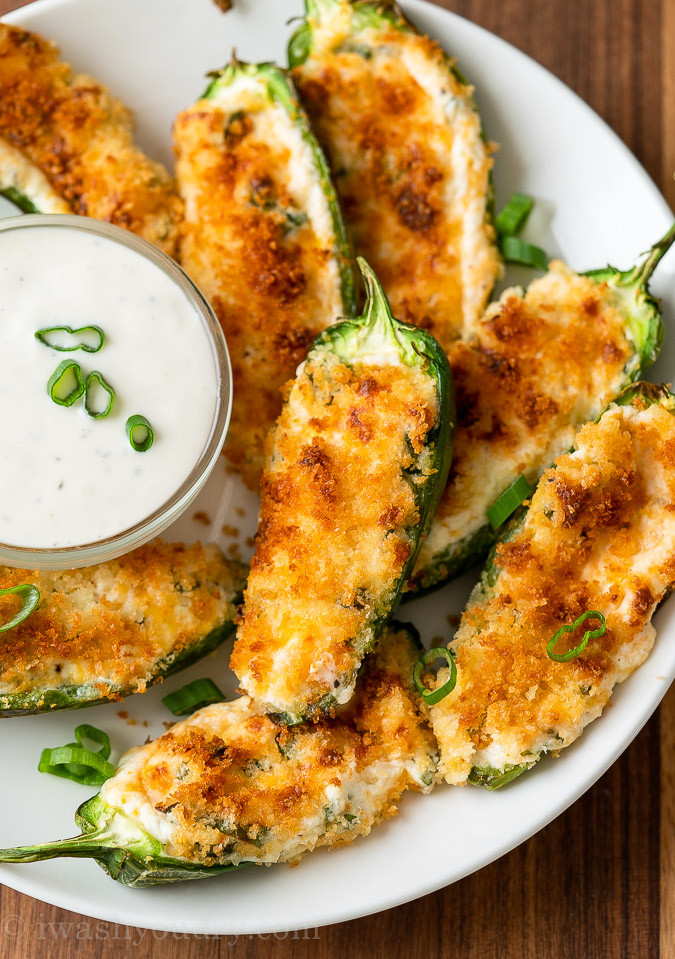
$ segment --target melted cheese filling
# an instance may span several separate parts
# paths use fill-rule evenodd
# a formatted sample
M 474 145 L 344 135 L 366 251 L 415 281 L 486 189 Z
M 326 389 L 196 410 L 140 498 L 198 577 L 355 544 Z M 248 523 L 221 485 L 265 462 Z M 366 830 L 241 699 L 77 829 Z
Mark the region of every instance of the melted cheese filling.
M 12 188 L 29 199 L 40 213 L 51 214 L 67 214 L 72 212 L 70 205 L 56 192 L 43 172 L 29 161 L 17 150 L 4 140 L 0 138 L 0 191 Z

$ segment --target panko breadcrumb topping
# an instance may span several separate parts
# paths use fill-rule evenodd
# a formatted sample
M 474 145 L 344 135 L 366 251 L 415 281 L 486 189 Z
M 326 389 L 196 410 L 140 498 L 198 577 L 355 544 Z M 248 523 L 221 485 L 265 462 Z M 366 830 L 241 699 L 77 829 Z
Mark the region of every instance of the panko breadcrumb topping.
M 587 423 L 578 434 L 575 451 L 560 457 L 541 479 L 523 522 L 498 546 L 493 567 L 488 567 L 470 599 L 451 647 L 456 656 L 457 682 L 455 690 L 430 711 L 441 751 L 443 772 L 450 783 L 463 783 L 472 769 L 498 771 L 533 763 L 544 751 L 556 752 L 576 739 L 588 723 L 599 716 L 617 682 L 621 682 L 645 660 L 656 638 L 650 617 L 675 580 L 675 416 L 661 405 L 648 405 L 638 399 L 630 406 L 611 406 L 598 423 Z M 601 612 L 606 620 L 606 634 L 590 640 L 585 650 L 567 663 L 550 660 L 545 647 L 554 634 L 589 609 Z M 561 637 L 557 654 L 578 645 L 585 629 L 597 628 L 598 622 L 588 622 L 572 637 Z
M 468 341 L 454 343 L 449 352 L 458 413 L 451 473 L 431 530 L 419 553 L 411 588 L 428 586 L 447 577 L 442 564 L 451 560 L 460 547 L 487 524 L 487 508 L 521 472 L 532 484 L 558 454 L 571 446 L 577 429 L 586 421 L 595 418 L 626 382 L 626 366 L 635 351 L 627 336 L 625 317 L 617 310 L 610 287 L 577 274 L 559 261 L 552 261 L 548 274 L 532 282 L 525 293 L 516 288 L 505 291 L 498 303 L 492 304 Z
M 102 787 L 101 799 L 139 821 L 164 844 L 164 854 L 207 864 L 248 861 L 266 863 L 296 860 L 316 847 L 346 844 L 369 832 L 378 821 L 397 812 L 396 803 L 406 789 L 429 791 L 436 778 L 437 747 L 419 712 L 410 679 L 419 650 L 404 627 L 391 627 L 376 652 L 370 657 L 356 696 L 336 720 L 285 728 L 258 714 L 249 697 L 204 708 L 153 742 L 127 753 L 116 776 Z
M 376 625 L 399 582 L 413 546 L 412 528 L 419 523 L 414 484 L 404 472 L 416 462 L 425 464 L 425 439 L 439 417 L 435 379 L 419 369 L 405 366 L 343 365 L 333 352 L 319 349 L 311 354 L 290 389 L 285 407 L 268 441 L 268 460 L 262 483 L 262 498 L 255 552 L 231 664 L 244 690 L 271 711 L 302 717 L 313 710 L 348 700 L 360 661 L 375 640 Z
M 28 582 L 37 585 L 41 596 L 38 608 L 17 627 L 3 634 L 0 649 L 0 710 L 13 708 L 17 696 L 26 697 L 27 704 L 39 709 L 41 697 L 49 691 L 62 691 L 79 700 L 120 699 L 128 693 L 141 692 L 182 653 L 215 630 L 232 626 L 247 571 L 241 564 L 225 559 L 216 544 L 186 546 L 157 540 L 117 559 L 91 567 L 60 571 L 30 571 L 0 566 L 0 589 Z M 0 621 L 16 612 L 16 596 L 0 597 Z
M 322 11 L 320 22 L 310 19 L 312 46 L 307 60 L 292 73 L 319 138 L 330 160 L 336 185 L 357 253 L 365 257 L 381 280 L 397 318 L 428 329 L 447 351 L 451 342 L 471 328 L 482 312 L 501 269 L 487 210 L 492 162 L 490 150 L 481 136 L 481 122 L 472 102 L 472 88 L 460 80 L 442 49 L 427 37 L 389 25 L 353 31 L 351 6 L 346 1 L 332 12 Z
M 69 211 L 113 223 L 141 236 L 170 255 L 175 254 L 182 206 L 172 179 L 162 165 L 148 158 L 134 142 L 131 113 L 121 102 L 111 96 L 106 87 L 91 77 L 74 73 L 69 65 L 60 59 L 57 45 L 36 34 L 0 23 L 0 140 L 4 140 L 44 174 L 56 193 L 68 204 Z M 67 212 L 51 208 L 48 212 Z
M 344 313 L 335 232 L 310 147 L 284 108 L 270 99 L 264 79 L 245 78 L 221 90 L 217 97 L 202 99 L 177 117 L 174 128 L 178 182 L 187 207 L 181 242 L 181 264 L 209 298 L 226 335 L 232 364 L 234 388 L 233 412 L 225 452 L 251 488 L 257 487 L 263 467 L 265 437 L 282 408 L 281 388 L 305 357 L 316 335 Z

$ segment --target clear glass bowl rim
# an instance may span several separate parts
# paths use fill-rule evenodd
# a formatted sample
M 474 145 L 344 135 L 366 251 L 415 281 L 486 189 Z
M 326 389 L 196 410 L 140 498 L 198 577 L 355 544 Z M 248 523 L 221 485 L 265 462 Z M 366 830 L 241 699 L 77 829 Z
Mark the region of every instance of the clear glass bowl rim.
M 132 526 L 102 540 L 74 546 L 44 548 L 16 546 L 0 542 L 0 564 L 28 569 L 52 569 L 75 568 L 100 563 L 117 557 L 149 541 L 180 516 L 202 488 L 219 457 L 228 429 L 232 404 L 232 377 L 230 359 L 223 331 L 209 303 L 199 289 L 175 261 L 141 237 L 113 224 L 73 214 L 24 214 L 0 219 L 0 233 L 20 229 L 60 227 L 88 232 L 120 244 L 143 256 L 163 271 L 181 290 L 200 317 L 211 346 L 217 381 L 217 402 L 209 437 L 198 461 L 175 493 L 148 516 Z

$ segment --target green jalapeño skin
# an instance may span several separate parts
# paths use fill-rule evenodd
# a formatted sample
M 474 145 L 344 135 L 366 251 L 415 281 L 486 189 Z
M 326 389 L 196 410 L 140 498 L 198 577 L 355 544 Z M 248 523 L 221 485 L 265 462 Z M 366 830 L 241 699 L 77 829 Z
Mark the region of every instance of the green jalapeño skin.
M 125 754 L 115 774 L 104 783 L 99 794 L 80 806 L 75 818 L 83 834 L 73 839 L 0 851 L 1 862 L 28 862 L 64 856 L 94 858 L 111 877 L 129 886 L 142 886 L 216 875 L 249 864 L 294 862 L 314 848 L 343 845 L 365 835 L 383 818 L 392 814 L 405 790 L 429 792 L 437 780 L 438 749 L 418 707 L 418 698 L 411 678 L 421 647 L 413 627 L 392 623 L 360 676 L 357 692 L 339 718 L 287 728 L 262 715 L 248 696 L 202 708 L 160 737 Z
M 444 352 L 431 334 L 395 320 L 376 276 L 364 261 L 359 261 L 368 293 L 363 316 L 337 323 L 318 337 L 290 387 L 282 413 L 268 441 L 257 541 L 231 664 L 243 688 L 263 708 L 288 724 L 316 717 L 349 700 L 363 656 L 371 650 L 396 605 L 439 500 L 449 468 L 455 416 L 451 374 Z
M 501 533 L 467 605 L 450 647 L 457 678 L 453 691 L 429 711 L 441 752 L 442 772 L 449 783 L 470 782 L 493 790 L 520 776 L 546 753 L 556 754 L 576 740 L 607 705 L 615 685 L 630 676 L 646 659 L 657 635 L 652 622 L 653 611 L 675 585 L 675 469 L 675 396 L 647 382 L 629 386 L 596 420 L 581 427 L 571 449 L 542 475 L 527 507 L 523 507 Z M 446 669 L 440 671 L 438 682 L 444 682 Z
M 522 474 L 531 488 L 555 458 L 569 448 L 580 425 L 597 417 L 601 410 L 630 383 L 641 377 L 660 352 L 664 329 L 657 302 L 649 295 L 648 283 L 655 268 L 675 238 L 675 226 L 658 242 L 636 268 L 623 272 L 611 267 L 579 275 L 557 260 L 552 262 L 547 273 L 530 284 L 527 290 L 507 289 L 498 302 L 491 305 L 470 339 L 452 345 L 449 354 L 459 411 L 451 476 L 429 534 L 424 542 L 409 587 L 409 597 L 424 593 L 459 575 L 484 558 L 498 534 L 489 517 L 502 495 Z
M 428 37 L 418 33 L 394 3 L 339 0 L 306 0 L 306 18 L 289 42 L 289 61 L 299 93 L 328 157 L 356 251 L 368 260 L 383 284 L 396 317 L 429 330 L 446 350 L 457 337 L 467 335 L 481 316 L 502 267 L 492 220 L 491 146 L 486 142 L 470 86 L 443 50 Z

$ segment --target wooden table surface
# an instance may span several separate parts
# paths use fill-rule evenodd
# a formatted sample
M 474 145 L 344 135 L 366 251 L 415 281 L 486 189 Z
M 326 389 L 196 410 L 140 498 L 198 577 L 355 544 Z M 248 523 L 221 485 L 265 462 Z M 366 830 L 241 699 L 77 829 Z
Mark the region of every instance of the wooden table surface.
M 140 959 L 161 953 L 164 959 L 217 957 L 312 959 L 367 957 L 374 959 L 543 959 L 675 959 L 675 691 L 673 687 L 658 711 L 631 746 L 591 790 L 547 828 L 498 862 L 435 894 L 375 916 L 320 929 L 278 936 L 205 938 L 152 932 L 95 921 L 38 902 L 3 886 L 0 891 L 0 959 L 60 959 L 77 953 L 81 959 L 129 956 Z M 604 118 L 634 152 L 675 208 L 675 0 L 436 0 L 441 5 L 489 29 L 532 56 L 568 84 Z M 23 4 L 14 0 L 0 0 L 0 16 Z

